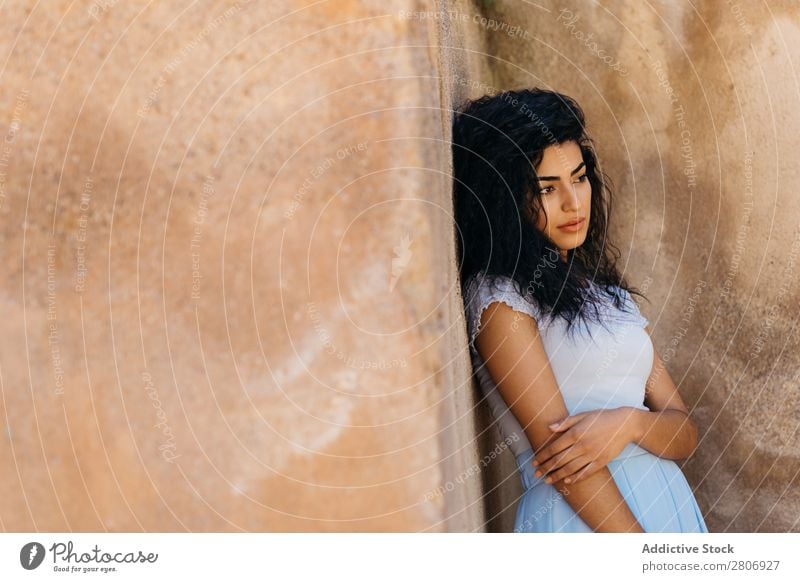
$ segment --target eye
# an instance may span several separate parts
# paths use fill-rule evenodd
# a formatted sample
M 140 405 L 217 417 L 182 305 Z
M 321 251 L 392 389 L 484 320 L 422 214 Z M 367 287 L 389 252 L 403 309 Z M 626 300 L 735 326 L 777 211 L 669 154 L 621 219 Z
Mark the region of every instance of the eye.
M 555 189 L 553 186 L 547 186 L 549 187 L 542 188 L 540 191 L 541 194 L 548 194 L 556 190 Z
M 583 175 L 576 179 L 580 182 L 585 182 L 588 178 L 588 174 L 583 174 Z

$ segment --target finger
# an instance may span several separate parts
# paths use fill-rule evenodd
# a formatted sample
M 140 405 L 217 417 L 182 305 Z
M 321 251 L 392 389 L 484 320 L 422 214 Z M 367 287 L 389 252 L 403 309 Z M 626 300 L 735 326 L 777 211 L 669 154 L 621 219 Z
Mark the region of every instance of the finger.
M 585 467 L 579 471 L 572 477 L 570 477 L 570 482 L 574 483 L 582 480 L 587 478 L 596 472 L 601 468 L 601 465 L 595 462 L 591 462 Z
M 569 478 L 585 466 L 591 462 L 587 457 L 580 457 L 573 460 L 544 480 L 549 483 L 555 483 L 564 479 Z M 569 482 L 573 482 L 571 478 Z
M 576 415 L 567 417 L 559 422 L 553 423 L 548 427 L 555 432 L 559 432 L 569 428 L 579 421 L 583 417 L 583 413 Z
M 536 460 L 534 462 L 534 467 L 536 467 L 540 470 L 548 470 L 551 468 L 553 463 L 557 461 L 557 456 L 570 447 L 566 444 L 563 448 L 560 444 L 557 450 L 553 447 L 549 447 L 547 452 L 536 456 Z
M 543 449 L 534 453 L 534 460 L 533 462 L 534 466 L 540 466 L 547 461 L 554 455 L 564 450 L 572 445 L 571 441 L 563 435 L 561 435 L 554 441 L 541 448 Z
M 575 458 L 575 451 L 569 448 L 555 455 L 549 460 L 545 464 L 541 465 L 536 473 L 545 477 L 550 473 L 557 470 Z

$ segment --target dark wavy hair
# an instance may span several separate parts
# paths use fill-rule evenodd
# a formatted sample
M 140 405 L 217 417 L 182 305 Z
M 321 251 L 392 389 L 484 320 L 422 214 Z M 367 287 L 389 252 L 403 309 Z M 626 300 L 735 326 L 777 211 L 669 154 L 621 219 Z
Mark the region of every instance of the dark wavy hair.
M 617 308 L 626 309 L 621 296 L 615 287 L 643 297 L 642 293 L 627 284 L 615 266 L 621 254 L 609 241 L 607 228 L 611 209 L 610 179 L 598 168 L 593 143 L 586 130 L 584 113 L 572 98 L 556 92 L 539 89 L 523 89 L 466 101 L 456 112 L 453 120 L 454 204 L 461 280 L 464 285 L 472 276 L 505 276 L 512 279 L 519 293 L 552 320 L 559 316 L 565 320 L 570 332 L 577 321 L 596 321 L 604 325 L 600 309 L 601 303 L 611 298 Z M 567 253 L 567 262 L 562 260 L 558 249 L 534 225 L 531 218 L 542 208 L 540 186 L 535 170 L 548 146 L 565 143 L 574 140 L 580 147 L 591 187 L 590 221 L 585 243 Z

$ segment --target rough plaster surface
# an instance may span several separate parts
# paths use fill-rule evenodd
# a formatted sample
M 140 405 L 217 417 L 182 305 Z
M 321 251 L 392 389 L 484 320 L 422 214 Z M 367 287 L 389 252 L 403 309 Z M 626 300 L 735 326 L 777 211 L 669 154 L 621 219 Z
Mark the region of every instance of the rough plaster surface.
M 398 15 L 432 8 L 432 3 L 412 2 L 296 2 L 80 3 L 17 4 L 4 8 L 0 97 L 5 138 L 1 203 L 4 325 L 0 358 L 3 432 L 0 441 L 0 514 L 4 530 L 145 531 L 468 531 L 482 528 L 481 481 L 475 477 L 444 496 L 445 475 L 458 475 L 477 459 L 461 305 L 453 270 L 447 111 L 443 111 L 444 88 L 438 24 Z

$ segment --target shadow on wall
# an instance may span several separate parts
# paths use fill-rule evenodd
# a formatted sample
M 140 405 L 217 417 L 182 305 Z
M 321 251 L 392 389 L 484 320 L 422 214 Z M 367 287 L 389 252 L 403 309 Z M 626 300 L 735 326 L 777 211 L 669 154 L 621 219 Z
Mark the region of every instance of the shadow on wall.
M 523 493 L 519 474 L 514 456 L 508 446 L 497 446 L 503 444 L 503 439 L 486 402 L 480 399 L 480 390 L 476 379 L 474 383 L 477 404 L 476 408 L 477 442 L 479 452 L 483 491 L 483 503 L 486 520 L 485 528 L 487 532 L 500 533 L 513 531 L 517 505 Z

